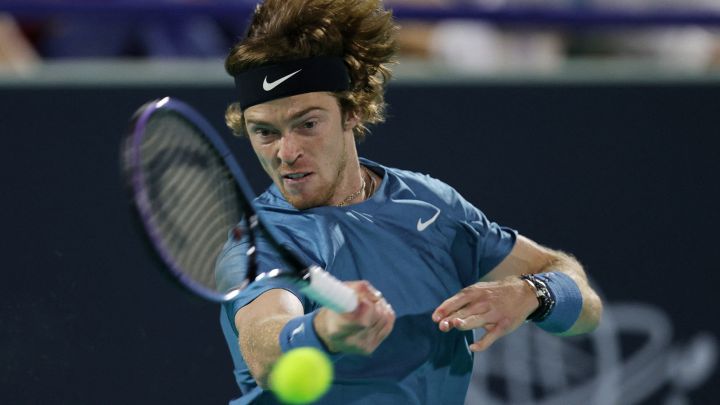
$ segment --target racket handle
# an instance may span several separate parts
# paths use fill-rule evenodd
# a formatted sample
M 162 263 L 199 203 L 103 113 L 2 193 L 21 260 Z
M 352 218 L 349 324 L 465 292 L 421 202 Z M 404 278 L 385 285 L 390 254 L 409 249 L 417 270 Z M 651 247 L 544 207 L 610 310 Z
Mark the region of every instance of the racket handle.
M 317 266 L 312 266 L 308 269 L 309 273 L 309 284 L 302 288 L 301 291 L 313 300 L 326 307 L 338 313 L 343 313 L 352 312 L 357 306 L 358 302 L 356 292 L 350 288 L 321 268 Z

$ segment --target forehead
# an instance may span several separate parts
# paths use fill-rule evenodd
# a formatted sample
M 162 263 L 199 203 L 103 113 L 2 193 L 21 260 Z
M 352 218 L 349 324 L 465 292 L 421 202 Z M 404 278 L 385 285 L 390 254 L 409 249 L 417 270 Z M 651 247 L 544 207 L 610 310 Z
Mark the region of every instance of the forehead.
M 310 109 L 320 109 L 329 112 L 340 112 L 339 104 L 337 100 L 331 93 L 325 92 L 313 92 L 276 99 L 249 107 L 243 113 L 246 121 L 260 121 L 284 119 L 289 119 Z

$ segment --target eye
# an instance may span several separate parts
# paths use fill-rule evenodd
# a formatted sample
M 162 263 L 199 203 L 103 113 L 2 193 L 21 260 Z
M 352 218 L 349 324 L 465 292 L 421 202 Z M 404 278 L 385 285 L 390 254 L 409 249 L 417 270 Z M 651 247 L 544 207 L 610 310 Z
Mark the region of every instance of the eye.
M 317 121 L 313 120 L 307 120 L 309 121 L 305 121 L 302 126 L 303 126 L 304 129 L 312 129 L 316 127 L 317 125 Z
M 272 138 L 270 137 L 274 136 L 275 132 L 267 128 L 259 127 L 254 127 L 252 130 L 252 134 L 262 140 L 266 140 Z

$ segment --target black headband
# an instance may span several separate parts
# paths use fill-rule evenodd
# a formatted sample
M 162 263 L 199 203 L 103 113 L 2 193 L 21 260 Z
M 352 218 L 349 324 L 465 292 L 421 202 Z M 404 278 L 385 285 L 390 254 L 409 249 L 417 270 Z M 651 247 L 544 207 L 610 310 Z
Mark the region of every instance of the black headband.
M 252 106 L 276 99 L 306 93 L 320 91 L 344 91 L 348 89 L 350 82 L 347 69 L 341 57 L 320 56 L 307 59 L 290 61 L 257 67 L 240 73 L 235 76 L 235 82 L 239 95 L 238 100 L 242 110 Z

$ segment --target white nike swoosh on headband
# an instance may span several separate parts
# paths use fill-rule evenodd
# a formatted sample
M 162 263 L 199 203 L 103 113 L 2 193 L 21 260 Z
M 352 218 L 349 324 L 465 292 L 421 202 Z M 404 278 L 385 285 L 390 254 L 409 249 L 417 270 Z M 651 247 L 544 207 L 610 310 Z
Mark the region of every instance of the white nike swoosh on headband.
M 267 75 L 264 79 L 263 84 L 263 89 L 266 91 L 270 91 L 288 79 L 301 71 L 303 69 L 300 69 L 290 74 L 280 78 L 270 83 L 267 82 Z

